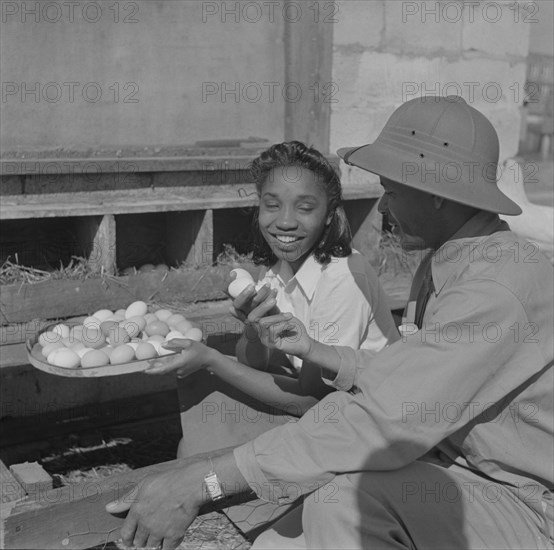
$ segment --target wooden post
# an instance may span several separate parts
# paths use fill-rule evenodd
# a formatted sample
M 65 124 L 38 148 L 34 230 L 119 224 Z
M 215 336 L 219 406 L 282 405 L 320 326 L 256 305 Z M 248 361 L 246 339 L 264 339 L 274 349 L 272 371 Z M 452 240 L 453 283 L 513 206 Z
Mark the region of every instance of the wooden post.
M 299 140 L 315 147 L 325 154 L 329 151 L 330 117 L 331 103 L 338 101 L 338 88 L 332 81 L 333 14 L 320 10 L 320 3 L 316 2 L 311 6 L 307 3 L 299 3 L 286 0 L 284 13 L 288 13 L 285 24 L 285 140 Z M 297 20 L 300 6 L 302 11 Z M 333 3 L 327 3 L 332 7 Z
M 80 239 L 83 244 L 85 253 L 89 253 L 89 260 L 96 271 L 112 275 L 116 272 L 116 230 L 115 219 L 113 215 L 105 215 L 103 216 L 93 216 L 81 218 L 81 224 Z
M 178 265 L 183 264 L 193 267 L 211 265 L 213 258 L 213 209 L 208 209 L 204 211 L 170 212 L 167 215 L 167 223 L 166 230 L 167 234 L 166 247 L 166 252 L 169 263 Z

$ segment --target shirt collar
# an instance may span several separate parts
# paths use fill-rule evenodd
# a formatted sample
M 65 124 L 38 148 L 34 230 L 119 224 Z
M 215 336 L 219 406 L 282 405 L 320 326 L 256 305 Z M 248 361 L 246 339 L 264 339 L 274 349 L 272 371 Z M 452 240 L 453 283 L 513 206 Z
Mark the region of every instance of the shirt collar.
M 509 231 L 510 229 L 507 223 L 499 218 L 498 214 L 484 211 L 481 211 L 466 222 L 457 232 L 434 253 L 431 268 L 432 277 L 436 295 L 437 296 L 448 280 L 450 276 L 459 271 L 458 262 L 465 261 L 474 248 L 464 241 L 471 239 L 475 240 L 475 244 L 480 240 L 484 241 L 488 236 L 499 231 Z M 452 244 L 452 241 L 462 240 L 462 243 Z
M 269 269 L 275 277 L 279 279 L 280 283 L 285 287 L 296 282 L 301 288 L 308 299 L 312 299 L 321 273 L 325 266 L 317 262 L 313 254 L 310 254 L 303 263 L 295 274 L 293 274 L 289 264 L 280 260 Z

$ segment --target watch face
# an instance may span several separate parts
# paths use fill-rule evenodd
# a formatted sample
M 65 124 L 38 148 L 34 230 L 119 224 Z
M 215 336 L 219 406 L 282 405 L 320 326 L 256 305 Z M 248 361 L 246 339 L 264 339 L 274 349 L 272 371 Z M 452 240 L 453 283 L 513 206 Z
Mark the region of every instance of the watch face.
M 212 501 L 216 501 L 225 498 L 218 478 L 216 472 L 211 472 L 205 476 L 204 481 L 207 491 Z

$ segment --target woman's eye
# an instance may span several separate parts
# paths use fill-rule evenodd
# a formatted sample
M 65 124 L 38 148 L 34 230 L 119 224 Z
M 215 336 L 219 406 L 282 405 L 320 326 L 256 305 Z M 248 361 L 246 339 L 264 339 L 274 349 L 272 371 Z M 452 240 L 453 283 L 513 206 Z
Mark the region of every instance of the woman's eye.
M 309 212 L 313 211 L 314 207 L 310 205 L 301 205 L 297 208 L 302 212 Z
M 276 203 L 265 203 L 264 206 L 265 209 L 270 210 L 274 210 L 278 208 L 278 204 Z

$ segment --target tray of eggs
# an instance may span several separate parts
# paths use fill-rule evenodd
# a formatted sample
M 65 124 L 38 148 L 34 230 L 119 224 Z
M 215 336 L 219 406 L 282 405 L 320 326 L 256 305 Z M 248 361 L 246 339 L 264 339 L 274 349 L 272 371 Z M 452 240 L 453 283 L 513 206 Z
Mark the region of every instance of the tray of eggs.
M 104 377 L 144 371 L 150 366 L 150 360 L 177 354 L 163 347 L 172 339 L 187 339 L 202 341 L 202 331 L 182 315 L 166 309 L 161 309 L 149 313 L 146 303 L 136 300 L 124 310 L 111 311 L 103 308 L 81 321 L 74 321 L 54 324 L 48 327 L 35 337 L 27 340 L 26 344 L 29 362 L 38 369 L 56 375 L 70 377 Z

